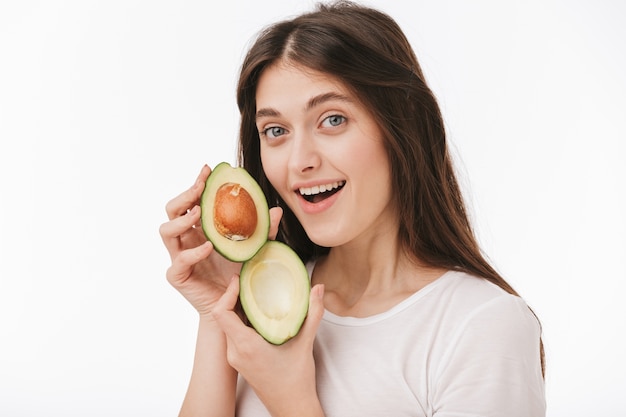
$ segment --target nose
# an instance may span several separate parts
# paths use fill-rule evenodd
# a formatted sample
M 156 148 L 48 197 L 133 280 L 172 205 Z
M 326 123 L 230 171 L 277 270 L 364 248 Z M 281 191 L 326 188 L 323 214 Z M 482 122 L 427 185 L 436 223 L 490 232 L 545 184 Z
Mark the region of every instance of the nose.
M 306 173 L 310 171 L 313 171 L 321 165 L 322 160 L 318 146 L 312 134 L 300 133 L 293 137 L 291 149 L 288 162 L 290 170 L 299 173 Z

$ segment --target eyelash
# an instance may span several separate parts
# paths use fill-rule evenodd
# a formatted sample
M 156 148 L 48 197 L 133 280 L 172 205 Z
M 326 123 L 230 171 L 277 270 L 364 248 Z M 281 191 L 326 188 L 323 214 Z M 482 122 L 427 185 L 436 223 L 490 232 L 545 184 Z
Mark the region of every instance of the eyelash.
M 322 125 L 327 121 L 332 124 L 331 125 L 330 127 L 337 127 L 342 124 L 346 122 L 346 120 L 347 120 L 345 116 L 338 114 L 335 114 L 328 116 L 322 120 Z M 330 122 L 331 120 L 332 119 L 340 119 L 340 123 L 336 125 L 334 125 Z
M 270 139 L 274 139 L 283 134 L 285 134 L 284 133 L 286 129 L 283 128 L 278 126 L 271 126 L 261 131 L 261 136 L 265 137 L 269 137 Z M 270 136 L 268 135 L 268 131 L 269 132 L 273 130 L 279 130 L 282 132 L 278 135 L 276 135 Z
M 346 122 L 348 120 L 345 116 L 338 114 L 333 114 L 328 116 L 323 119 L 321 124 L 323 127 L 332 128 L 338 127 Z M 278 126 L 270 126 L 260 131 L 260 135 L 267 138 L 271 139 L 275 139 L 285 134 L 286 130 L 285 128 Z M 339 122 L 336 124 L 332 124 L 331 120 L 335 119 L 335 122 L 338 118 Z M 269 133 L 276 130 L 280 130 L 278 134 L 275 133 L 273 134 Z M 326 122 L 330 123 L 330 126 L 323 126 Z

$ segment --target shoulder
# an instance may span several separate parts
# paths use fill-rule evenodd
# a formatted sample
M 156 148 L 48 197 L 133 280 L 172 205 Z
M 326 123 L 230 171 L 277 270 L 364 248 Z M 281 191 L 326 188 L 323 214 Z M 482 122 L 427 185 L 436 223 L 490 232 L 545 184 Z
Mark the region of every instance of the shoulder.
M 440 411 L 466 409 L 469 403 L 484 415 L 541 416 L 545 412 L 544 383 L 541 371 L 540 354 L 540 322 L 522 298 L 508 293 L 489 281 L 456 272 L 441 295 L 454 303 L 452 310 L 456 319 L 455 324 L 451 326 L 446 345 L 434 374 L 434 402 Z
M 437 305 L 442 318 L 439 322 L 445 330 L 443 338 L 445 342 L 439 355 L 438 368 L 435 374 L 445 380 L 445 375 L 450 377 L 468 373 L 470 369 L 475 369 L 477 377 L 484 377 L 483 372 L 496 376 L 504 369 L 508 369 L 512 375 L 527 375 L 528 371 L 536 381 L 541 374 L 540 353 L 541 327 L 538 319 L 524 300 L 520 297 L 509 293 L 489 281 L 466 274 L 454 272 L 444 276 Z
M 451 271 L 440 278 L 434 293 L 439 298 L 439 302 L 458 311 L 459 315 L 468 318 L 473 315 L 480 315 L 482 310 L 486 310 L 488 315 L 497 312 L 504 314 L 520 315 L 528 317 L 534 317 L 523 299 L 504 290 L 490 281 L 463 272 Z
M 456 317 L 455 338 L 461 338 L 468 333 L 479 332 L 490 334 L 506 336 L 520 335 L 524 337 L 535 338 L 539 337 L 540 328 L 538 320 L 524 300 L 520 297 L 509 293 L 488 280 L 460 272 L 450 272 L 443 276 L 438 295 L 438 303 L 445 307 L 448 314 Z

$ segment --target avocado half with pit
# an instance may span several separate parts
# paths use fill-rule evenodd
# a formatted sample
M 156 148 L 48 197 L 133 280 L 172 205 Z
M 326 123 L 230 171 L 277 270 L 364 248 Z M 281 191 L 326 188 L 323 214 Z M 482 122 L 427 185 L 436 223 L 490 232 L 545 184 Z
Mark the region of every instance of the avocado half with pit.
M 216 251 L 228 259 L 235 262 L 243 262 L 251 258 L 265 243 L 268 238 L 270 223 L 268 204 L 263 192 L 258 184 L 244 168 L 233 167 L 225 161 L 215 167 L 207 179 L 200 201 L 201 213 L 201 224 L 205 235 L 212 243 Z
M 304 321 L 308 311 L 310 288 L 310 282 L 305 265 L 294 251 L 284 243 L 277 241 L 267 241 L 254 256 L 243 264 L 240 274 L 240 301 L 243 309 L 250 323 L 259 334 L 270 343 L 280 345 L 295 336 L 299 331 Z

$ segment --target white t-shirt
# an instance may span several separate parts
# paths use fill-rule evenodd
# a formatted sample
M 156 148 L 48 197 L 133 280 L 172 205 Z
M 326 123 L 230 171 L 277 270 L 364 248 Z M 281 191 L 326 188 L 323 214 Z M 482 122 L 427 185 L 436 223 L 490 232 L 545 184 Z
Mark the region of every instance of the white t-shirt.
M 326 311 L 320 325 L 314 347 L 318 395 L 327 417 L 401 416 L 471 417 L 544 417 L 545 413 L 544 381 L 541 372 L 539 348 L 540 332 L 539 323 L 523 300 L 506 292 L 490 282 L 459 272 L 450 271 L 386 312 L 365 318 L 341 317 Z M 238 386 L 237 417 L 270 416 L 249 385 L 241 377 Z

